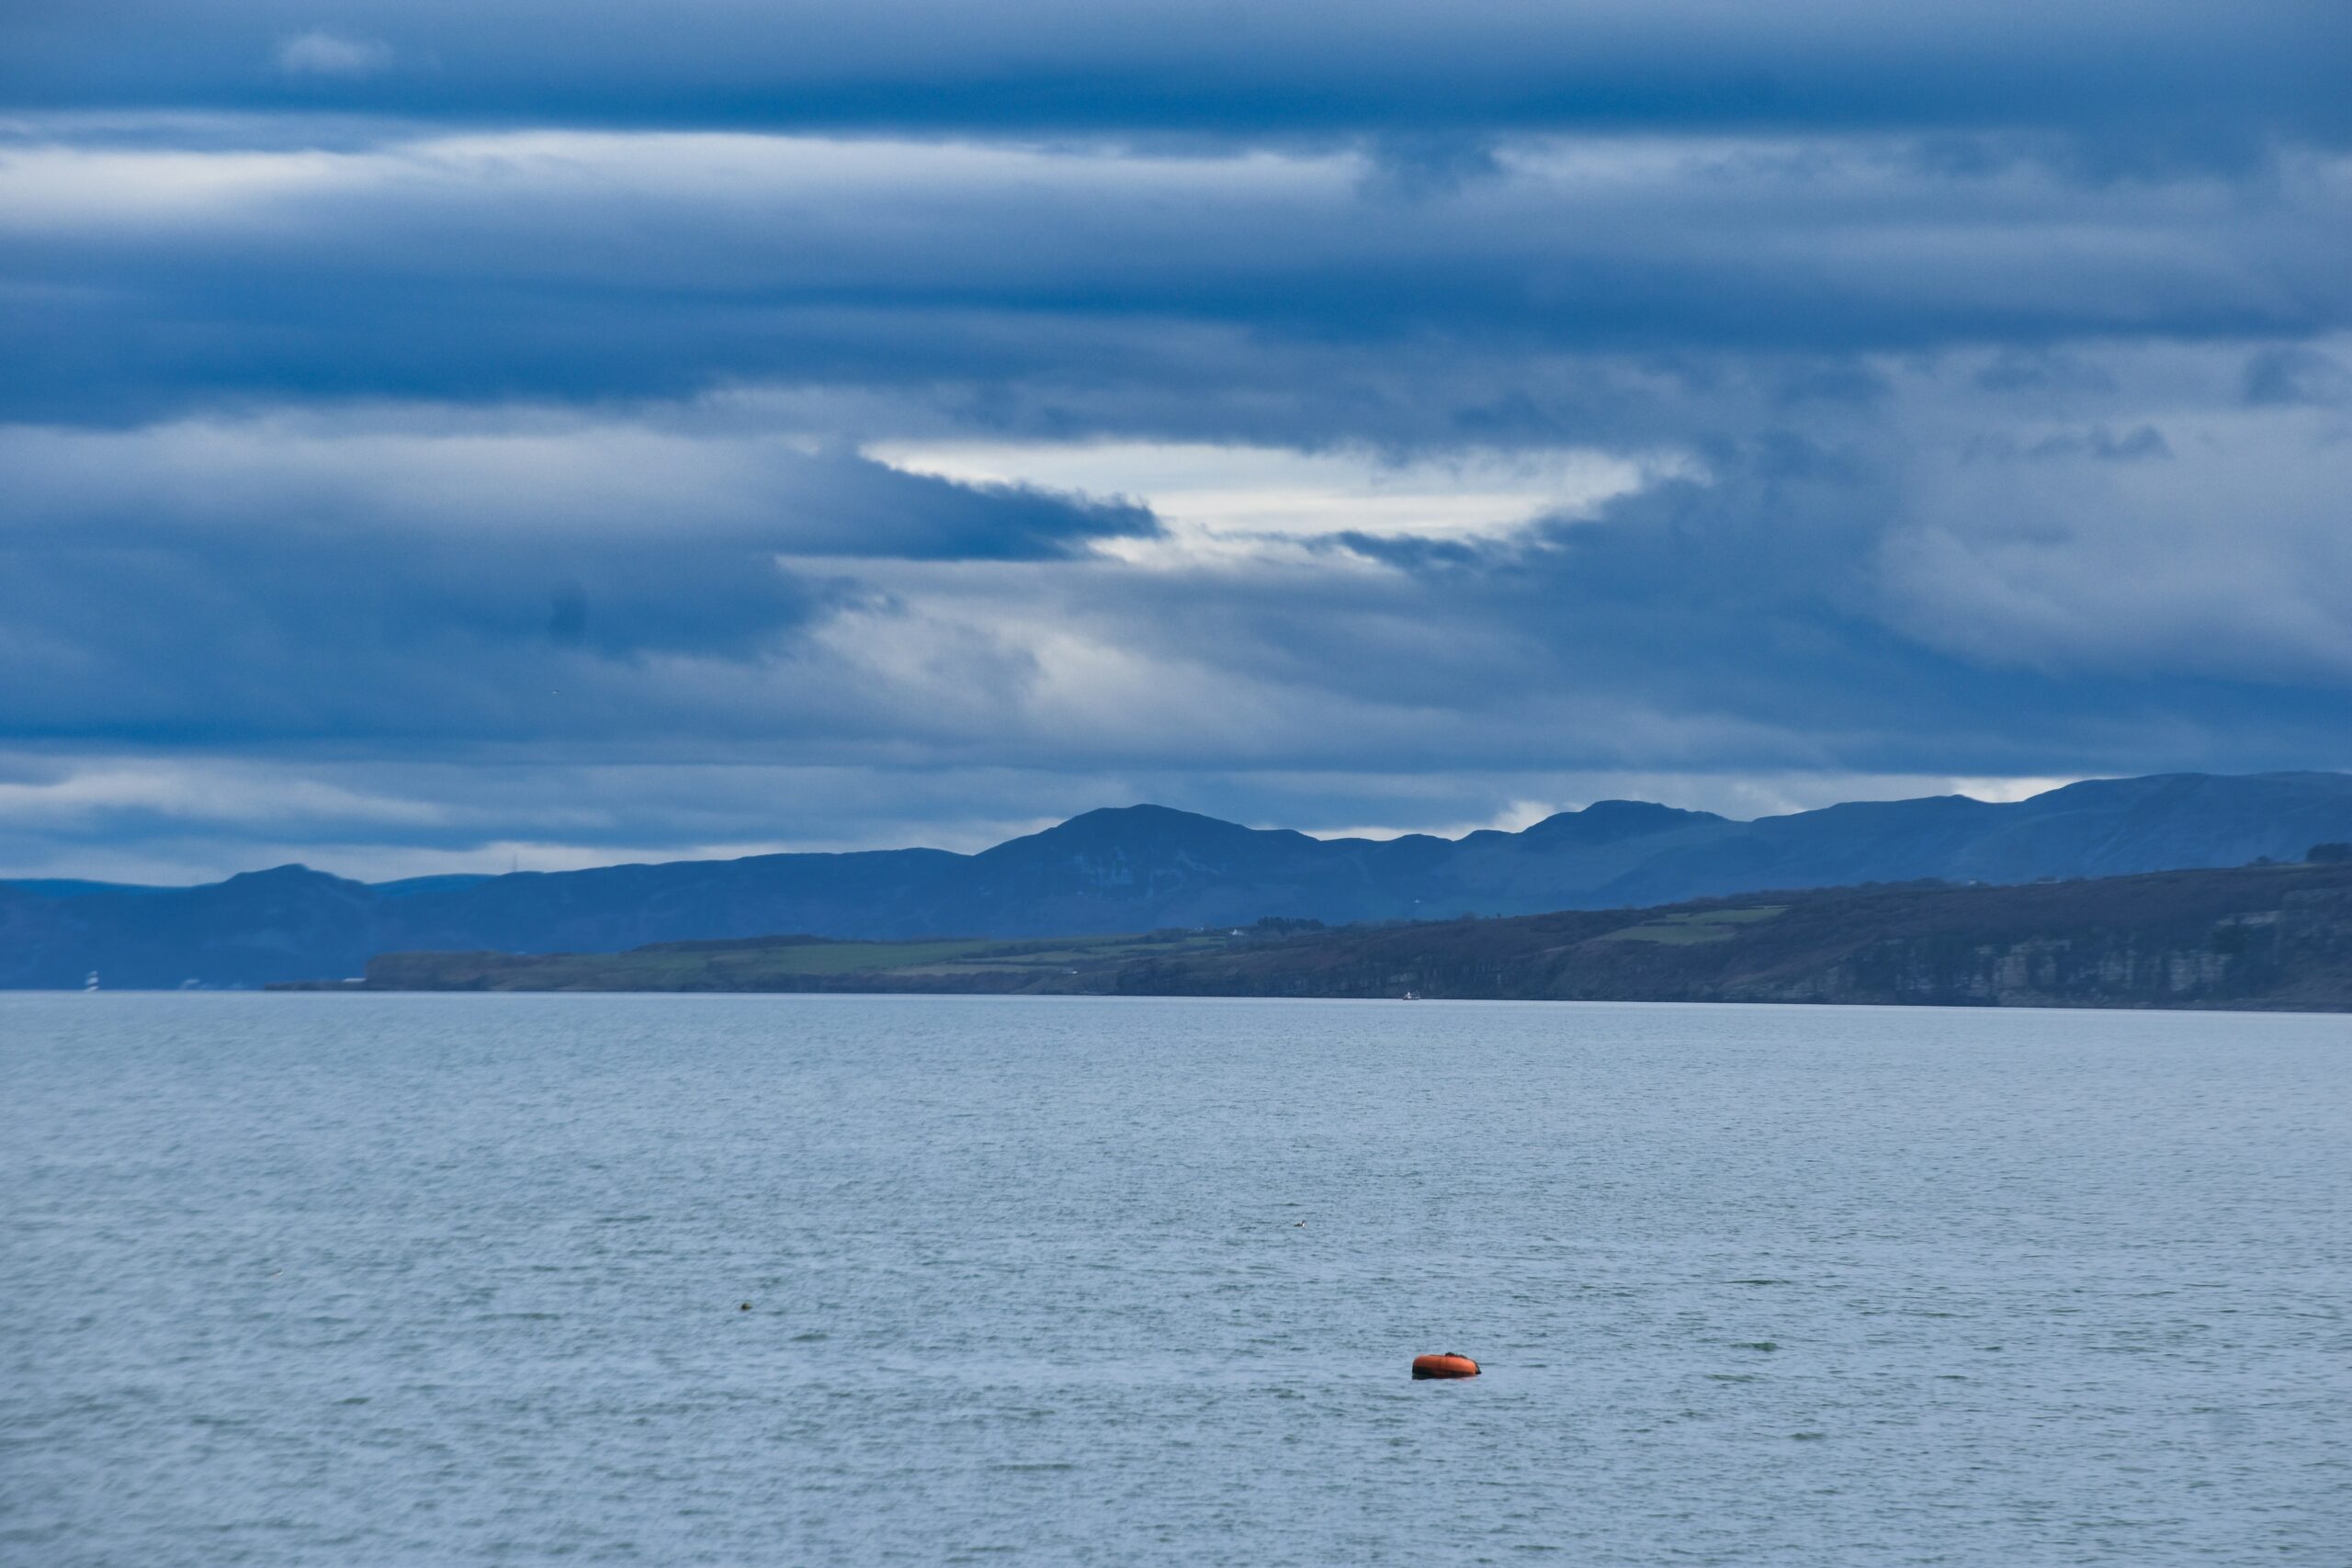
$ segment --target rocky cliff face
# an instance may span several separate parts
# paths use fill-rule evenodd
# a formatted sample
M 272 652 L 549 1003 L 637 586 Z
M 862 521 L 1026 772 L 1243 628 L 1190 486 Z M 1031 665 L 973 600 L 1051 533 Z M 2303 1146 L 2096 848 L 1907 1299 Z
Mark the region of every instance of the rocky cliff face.
M 1381 997 L 1409 989 L 1438 997 L 1955 1005 L 2352 1009 L 2352 866 L 2331 864 L 2189 871 L 2012 887 L 1883 886 L 1771 894 L 1632 911 L 1566 912 L 1532 918 L 1328 933 L 1246 952 L 1135 964 L 1118 977 L 1121 989 L 1138 992 Z
M 2352 886 L 2285 889 L 2278 907 L 2226 914 L 2203 930 L 2150 930 L 2122 915 L 2113 927 L 2030 936 L 2008 942 L 1973 942 L 1943 936 L 1898 937 L 1871 943 L 1814 976 L 1754 989 L 1757 996 L 1792 1001 L 1871 1000 L 1940 1005 L 2179 1007 L 2248 1005 L 2330 1009 L 2352 1006 Z
M 1915 885 L 1775 894 L 1647 908 L 1325 930 L 1272 919 L 1245 930 L 1023 942 L 833 943 L 801 938 L 660 944 L 622 954 L 522 955 L 481 952 L 394 953 L 369 963 L 370 989 L 940 990 L 1371 998 L 1407 993 L 1462 998 L 2097 1007 L 2352 1008 L 2352 863 L 2183 872 L 2010 888 Z

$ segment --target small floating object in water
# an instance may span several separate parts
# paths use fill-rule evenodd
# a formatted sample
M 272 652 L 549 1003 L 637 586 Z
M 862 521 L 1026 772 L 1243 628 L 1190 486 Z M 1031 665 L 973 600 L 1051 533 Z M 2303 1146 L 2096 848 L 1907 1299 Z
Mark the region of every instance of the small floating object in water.
M 741 1304 L 740 1311 L 748 1312 L 752 1309 L 752 1303 L 745 1302 Z
M 1457 1353 L 1422 1355 L 1414 1359 L 1411 1368 L 1412 1378 L 1416 1380 L 1431 1379 L 1456 1379 L 1475 1377 L 1480 1374 L 1479 1363 Z

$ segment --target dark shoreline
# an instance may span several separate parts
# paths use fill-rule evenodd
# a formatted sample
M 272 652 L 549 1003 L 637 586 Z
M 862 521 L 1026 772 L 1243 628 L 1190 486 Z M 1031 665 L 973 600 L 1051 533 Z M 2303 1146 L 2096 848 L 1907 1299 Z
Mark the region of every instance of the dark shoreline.
M 2352 864 L 2257 865 L 2009 886 L 1915 884 L 1745 895 L 1645 908 L 1302 931 L 1285 921 L 1237 930 L 1023 942 L 829 942 L 800 937 L 662 944 L 616 953 L 394 953 L 370 961 L 366 980 L 274 987 L 277 989 L 401 991 L 563 991 L 1023 994 L 1529 999 L 2352 1011 Z

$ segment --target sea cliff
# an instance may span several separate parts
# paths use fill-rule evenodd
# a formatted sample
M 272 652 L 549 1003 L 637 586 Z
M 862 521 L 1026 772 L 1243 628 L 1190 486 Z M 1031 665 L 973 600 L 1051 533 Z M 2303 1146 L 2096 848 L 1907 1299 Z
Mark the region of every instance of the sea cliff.
M 2002 887 L 1909 884 L 1759 894 L 1641 908 L 1342 927 L 1268 919 L 1248 927 L 1016 942 L 950 939 L 889 943 L 821 942 L 804 937 L 660 944 L 617 954 L 390 953 L 368 964 L 367 989 L 945 991 L 1354 998 L 1396 997 L 1965 1005 L 2352 1010 L 2352 864 L 2320 863 L 2176 872 Z

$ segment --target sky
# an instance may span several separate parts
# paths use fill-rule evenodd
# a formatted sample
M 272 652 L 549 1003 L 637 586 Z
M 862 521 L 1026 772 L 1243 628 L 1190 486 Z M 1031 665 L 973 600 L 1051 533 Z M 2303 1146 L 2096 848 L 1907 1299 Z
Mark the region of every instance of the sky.
M 2352 767 L 2352 7 L 2304 0 L 2023 0 L 1939 6 L 1850 0 L 1368 0 L 1327 4 L 666 0 L 85 0 L 0 7 L 0 874 L 186 883 L 294 860 L 361 878 L 919 843 L 968 851 L 1095 807 L 1148 801 L 1321 833 L 1464 832 L 1621 795 L 1750 815 L 1952 790 L 2006 799 L 2086 775 Z

